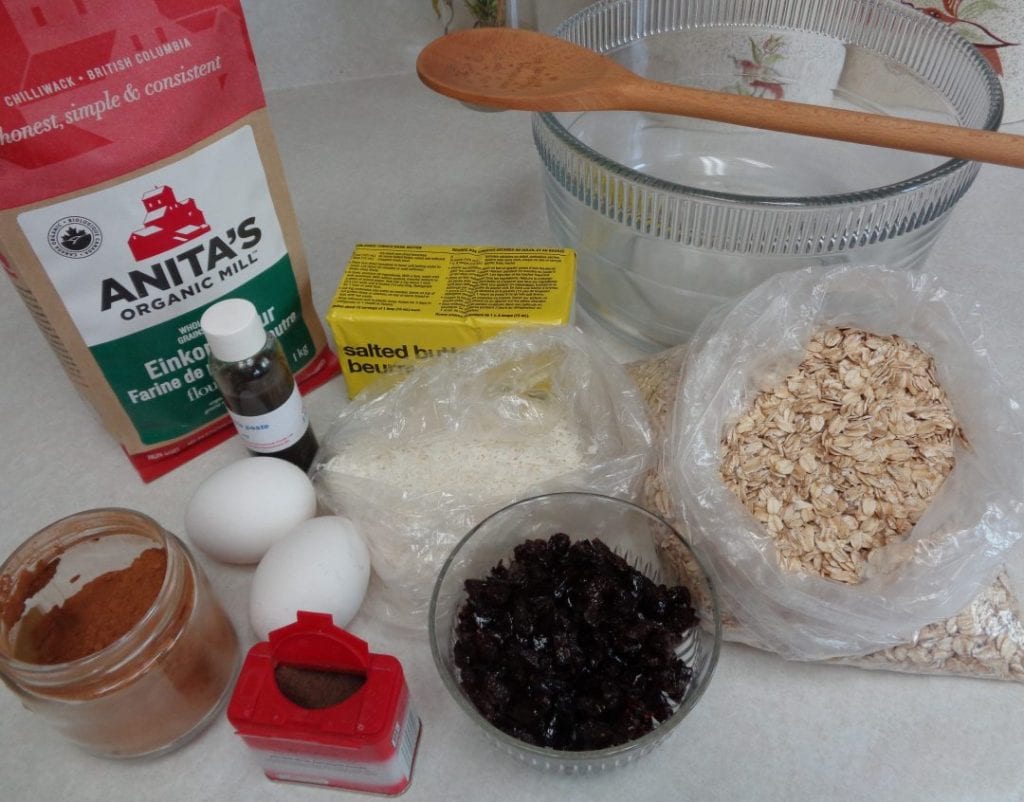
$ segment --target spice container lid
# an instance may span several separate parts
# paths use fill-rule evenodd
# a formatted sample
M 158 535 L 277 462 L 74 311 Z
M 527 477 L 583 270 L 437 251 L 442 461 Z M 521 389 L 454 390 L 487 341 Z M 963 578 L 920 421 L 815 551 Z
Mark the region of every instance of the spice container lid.
M 200 325 L 207 339 L 213 356 L 224 362 L 237 362 L 247 359 L 263 349 L 267 336 L 256 308 L 249 300 L 233 298 L 212 304 L 201 316 Z
M 335 625 L 330 614 L 299 611 L 296 622 L 271 632 L 267 641 L 258 643 L 248 652 L 227 710 L 228 719 L 241 735 L 309 740 L 356 748 L 390 738 L 392 721 L 405 693 L 404 675 L 400 662 L 392 656 L 370 653 L 367 643 Z M 286 697 L 277 684 L 275 669 L 280 666 L 361 675 L 366 680 L 357 691 L 339 703 L 319 709 L 305 708 Z

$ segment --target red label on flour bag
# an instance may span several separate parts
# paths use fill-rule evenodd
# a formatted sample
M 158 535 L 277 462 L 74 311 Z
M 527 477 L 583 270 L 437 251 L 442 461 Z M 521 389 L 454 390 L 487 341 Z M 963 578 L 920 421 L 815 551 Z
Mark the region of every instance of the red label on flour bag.
M 198 0 L 41 0 L 32 4 L 0 0 L 0 253 L 0 259 L 71 378 L 121 444 L 147 482 L 234 433 L 222 399 L 206 369 L 208 349 L 198 324 L 202 311 L 226 297 L 245 297 L 259 308 L 263 323 L 281 342 L 302 392 L 319 385 L 338 371 L 311 300 L 307 269 L 239 2 Z

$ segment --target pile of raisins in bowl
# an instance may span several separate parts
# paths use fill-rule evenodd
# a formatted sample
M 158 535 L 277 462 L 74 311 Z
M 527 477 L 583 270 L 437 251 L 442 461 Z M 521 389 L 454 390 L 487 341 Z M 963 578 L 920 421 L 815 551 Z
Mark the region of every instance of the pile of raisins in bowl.
M 480 713 L 498 729 L 526 743 L 561 750 L 595 750 L 626 743 L 650 731 L 672 714 L 685 694 L 693 672 L 676 653 L 685 633 L 698 622 L 686 587 L 659 585 L 632 567 L 599 539 L 571 541 L 563 532 L 546 539 L 527 540 L 516 547 L 508 566 L 499 561 L 486 578 L 465 580 L 466 600 L 458 611 L 454 656 L 461 687 Z

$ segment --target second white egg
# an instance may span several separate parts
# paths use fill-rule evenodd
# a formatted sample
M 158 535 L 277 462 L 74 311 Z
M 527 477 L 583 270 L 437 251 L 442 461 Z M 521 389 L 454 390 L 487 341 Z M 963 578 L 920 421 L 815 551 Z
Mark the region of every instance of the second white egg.
M 293 623 L 299 610 L 332 614 L 335 626 L 345 627 L 356 614 L 365 596 L 370 576 L 370 556 L 364 540 L 350 520 L 339 516 L 325 516 L 305 521 L 291 530 L 268 550 L 260 562 L 254 574 L 250 594 L 250 618 L 254 632 L 262 641 L 274 629 Z

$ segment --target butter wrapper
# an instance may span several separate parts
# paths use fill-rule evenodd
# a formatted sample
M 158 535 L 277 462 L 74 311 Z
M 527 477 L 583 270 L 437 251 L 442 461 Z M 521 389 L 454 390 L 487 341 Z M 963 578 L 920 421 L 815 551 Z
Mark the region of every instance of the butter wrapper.
M 382 376 L 400 376 L 420 360 L 478 343 L 512 326 L 565 325 L 571 323 L 575 292 L 576 252 L 567 249 L 460 246 L 358 244 L 352 254 L 326 317 L 337 347 L 339 363 L 351 398 Z

